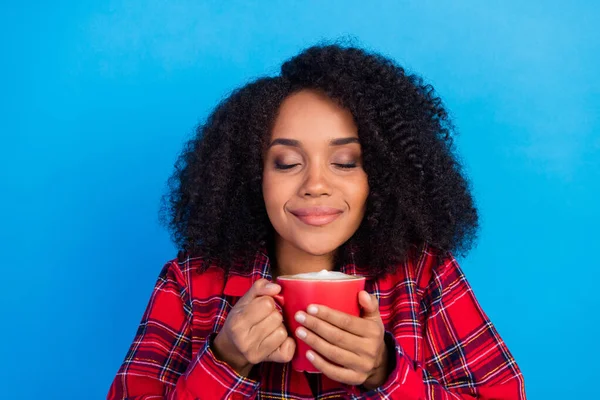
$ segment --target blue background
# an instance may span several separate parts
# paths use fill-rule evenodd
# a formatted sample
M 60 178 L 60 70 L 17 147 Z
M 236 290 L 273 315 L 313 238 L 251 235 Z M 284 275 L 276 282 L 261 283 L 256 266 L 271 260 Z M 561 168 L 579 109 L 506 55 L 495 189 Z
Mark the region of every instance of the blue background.
M 275 73 L 282 61 L 322 39 L 352 38 L 355 44 L 386 54 L 433 84 L 452 113 L 460 134 L 458 147 L 482 213 L 479 245 L 461 262 L 480 302 L 499 330 L 524 372 L 529 399 L 586 399 L 597 396 L 598 324 L 597 268 L 600 180 L 600 103 L 598 3 L 590 1 L 407 1 L 385 2 L 331 1 L 281 2 L 272 6 L 240 1 L 140 1 L 2 2 L 0 9 L 0 265 L 2 269 L 0 367 L 2 399 L 104 399 L 110 383 L 124 357 L 163 263 L 175 256 L 175 250 L 157 220 L 159 198 L 183 142 L 214 105 L 232 89 L 258 76 Z

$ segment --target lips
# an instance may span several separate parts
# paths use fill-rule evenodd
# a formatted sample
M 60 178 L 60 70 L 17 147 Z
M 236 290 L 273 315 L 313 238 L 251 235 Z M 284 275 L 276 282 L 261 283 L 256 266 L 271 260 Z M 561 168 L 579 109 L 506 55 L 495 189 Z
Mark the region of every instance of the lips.
M 299 220 L 308 225 L 315 226 L 321 226 L 326 225 L 332 222 L 336 219 L 342 214 L 343 210 L 335 208 L 323 206 L 317 206 L 319 207 L 314 207 L 295 209 L 290 211 L 290 213 L 297 217 Z

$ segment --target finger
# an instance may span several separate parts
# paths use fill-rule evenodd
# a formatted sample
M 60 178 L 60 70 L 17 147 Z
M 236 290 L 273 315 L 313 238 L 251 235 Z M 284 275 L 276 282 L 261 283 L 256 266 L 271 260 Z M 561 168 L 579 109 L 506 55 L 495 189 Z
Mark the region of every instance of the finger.
M 287 331 L 282 323 L 273 329 L 260 339 L 257 343 L 256 349 L 261 356 L 262 359 L 264 359 L 272 353 L 279 347 L 283 344 L 285 340 L 288 336 Z
M 250 329 L 250 327 L 258 324 L 274 312 L 275 312 L 281 316 L 281 315 L 276 308 L 274 300 L 269 296 L 262 296 L 257 298 L 256 298 L 249 304 L 244 307 L 241 307 L 239 312 L 241 313 L 244 318 L 245 323 Z
M 307 359 L 320 371 L 329 378 L 335 381 L 353 386 L 362 384 L 366 378 L 363 374 L 331 363 L 326 360 L 314 351 L 309 350 L 306 354 Z
M 295 335 L 307 344 L 320 355 L 324 357 L 328 360 L 340 366 L 359 371 L 368 369 L 364 365 L 363 367 L 364 361 L 358 354 L 340 347 L 336 344 L 333 344 L 325 340 L 314 333 L 307 330 L 307 329 L 301 327 L 296 330 Z
M 362 336 L 356 335 L 317 317 L 306 314 L 302 312 L 298 312 L 295 319 L 299 322 L 311 332 L 312 332 L 329 343 L 346 350 L 359 354 L 364 345 L 364 339 Z M 368 321 L 363 321 L 364 323 Z
M 262 342 L 262 341 L 278 327 L 282 325 L 283 319 L 281 313 L 275 310 L 270 313 L 261 321 L 253 325 L 249 326 L 248 334 L 247 336 L 250 341 L 258 343 Z
M 362 317 L 366 319 L 377 320 L 381 319 L 379 309 L 379 303 L 375 295 L 369 295 L 369 293 L 363 290 L 359 294 L 359 304 L 363 310 Z
M 296 344 L 292 337 L 288 336 L 281 345 L 274 350 L 265 360 L 266 361 L 281 363 L 286 363 L 291 361 L 295 352 L 296 348 Z
M 314 331 L 313 325 L 317 323 L 315 317 L 320 320 L 328 322 L 328 323 L 348 332 L 361 337 L 365 337 L 368 332 L 365 328 L 365 322 L 362 318 L 353 316 L 343 312 L 321 305 L 311 305 L 307 308 L 308 314 L 301 311 L 296 314 L 296 320 Z M 306 318 L 306 323 L 301 322 L 302 316 Z M 308 323 L 313 324 L 310 326 L 305 324 Z
M 278 293 L 282 289 L 279 285 L 272 283 L 265 279 L 260 279 L 255 282 L 247 292 L 239 299 L 237 304 L 241 306 L 248 304 L 257 297 L 265 295 L 272 296 Z

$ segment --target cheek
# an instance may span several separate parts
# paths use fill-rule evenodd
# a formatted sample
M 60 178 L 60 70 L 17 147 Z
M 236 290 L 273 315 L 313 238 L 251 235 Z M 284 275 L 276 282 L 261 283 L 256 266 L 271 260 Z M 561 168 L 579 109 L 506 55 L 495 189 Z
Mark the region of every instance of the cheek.
M 359 177 L 355 180 L 349 184 L 347 189 L 349 194 L 349 198 L 351 202 L 351 206 L 358 211 L 364 210 L 369 191 L 368 181 L 366 175 Z
M 267 172 L 263 174 L 262 189 L 263 197 L 267 210 L 271 212 L 282 208 L 288 199 L 286 181 L 281 179 L 277 179 L 277 177 Z
M 270 178 L 268 173 L 264 173 L 263 175 L 262 184 L 262 189 L 263 199 L 265 203 L 267 210 L 269 210 L 274 200 L 272 197 L 273 197 L 273 184 L 271 179 Z

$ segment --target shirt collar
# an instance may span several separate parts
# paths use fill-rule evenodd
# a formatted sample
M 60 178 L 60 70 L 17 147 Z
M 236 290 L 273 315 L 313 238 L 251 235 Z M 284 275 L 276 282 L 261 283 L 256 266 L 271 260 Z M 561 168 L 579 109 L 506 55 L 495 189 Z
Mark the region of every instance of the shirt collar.
M 240 297 L 244 295 L 256 281 L 262 278 L 272 281 L 271 264 L 266 249 L 262 248 L 256 252 L 253 263 L 253 267 L 249 272 L 243 273 L 235 271 L 230 272 L 224 288 L 224 294 L 229 296 Z M 359 267 L 353 262 L 345 263 L 340 269 L 340 271 L 349 275 L 364 276 L 368 280 L 373 278 L 373 274 L 368 269 Z
M 355 256 L 354 256 L 357 251 L 356 245 L 351 245 L 347 250 L 350 254 L 350 262 L 345 263 L 339 270 L 344 273 L 349 275 L 364 276 L 368 280 L 373 279 L 374 275 L 371 270 L 367 268 L 359 266 L 355 263 Z
M 224 289 L 224 294 L 229 296 L 240 297 L 244 295 L 256 281 L 262 278 L 266 279 L 270 281 L 272 279 L 271 268 L 269 258 L 265 249 L 259 249 L 254 258 L 253 267 L 249 272 L 243 273 L 235 271 L 231 271 L 228 276 Z

